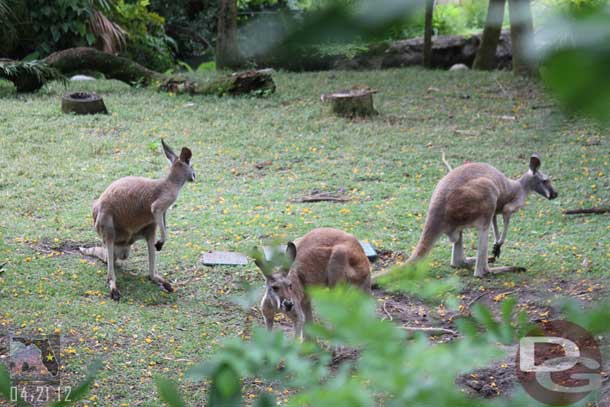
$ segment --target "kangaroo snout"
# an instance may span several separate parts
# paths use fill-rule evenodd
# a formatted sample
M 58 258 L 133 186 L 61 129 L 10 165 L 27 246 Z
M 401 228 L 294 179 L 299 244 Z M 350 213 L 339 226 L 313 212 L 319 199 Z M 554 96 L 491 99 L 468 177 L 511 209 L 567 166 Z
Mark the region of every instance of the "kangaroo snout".
M 549 195 L 549 199 L 552 200 L 558 197 L 558 193 L 554 190 L 551 190 Z
M 281 306 L 284 310 L 288 312 L 292 310 L 294 305 L 292 301 L 293 300 L 282 300 L 281 305 Z

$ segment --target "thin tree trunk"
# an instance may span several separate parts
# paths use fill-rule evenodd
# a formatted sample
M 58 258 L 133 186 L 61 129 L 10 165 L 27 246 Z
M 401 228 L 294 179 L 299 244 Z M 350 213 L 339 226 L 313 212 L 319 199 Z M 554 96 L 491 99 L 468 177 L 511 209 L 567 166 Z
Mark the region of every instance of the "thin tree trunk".
M 423 63 L 424 67 L 428 69 L 432 67 L 432 50 L 433 18 L 434 0 L 426 0 L 425 13 L 424 41 L 423 56 Z
M 239 52 L 237 46 L 236 36 L 237 24 L 237 0 L 220 0 L 220 4 L 218 20 L 218 31 L 216 51 L 216 65 L 217 69 L 229 69 L 238 68 L 240 64 Z
M 529 44 L 528 42 L 533 40 L 533 22 L 530 4 L 530 0 L 508 0 L 509 8 L 509 15 L 511 27 L 511 36 L 513 60 L 513 72 L 521 74 L 535 74 L 535 68 L 527 58 L 526 51 Z
M 506 4 L 506 0 L 489 0 L 488 12 L 484 29 L 479 47 L 473 65 L 473 69 L 485 70 L 489 70 L 493 69 L 495 65 L 496 51 L 500 36 L 504 17 L 504 12 Z

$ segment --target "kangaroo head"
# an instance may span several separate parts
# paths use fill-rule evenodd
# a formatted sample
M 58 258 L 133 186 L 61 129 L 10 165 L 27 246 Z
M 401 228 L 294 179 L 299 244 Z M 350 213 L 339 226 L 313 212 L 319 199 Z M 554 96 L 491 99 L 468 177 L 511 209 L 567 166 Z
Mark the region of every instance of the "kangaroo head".
M 529 171 L 523 176 L 523 184 L 527 192 L 533 191 L 541 195 L 550 200 L 555 199 L 558 195 L 551 182 L 551 178 L 539 170 L 541 164 L 541 160 L 538 154 L 534 153 L 530 159 Z
M 179 156 L 177 156 L 169 146 L 161 139 L 162 146 L 165 154 L 170 164 L 171 168 L 170 172 L 178 176 L 180 179 L 191 182 L 195 181 L 195 173 L 190 162 L 192 155 L 191 150 L 186 147 L 183 147 Z
M 276 308 L 288 313 L 293 310 L 296 301 L 294 291 L 293 282 L 289 276 L 290 266 L 294 261 L 296 254 L 296 247 L 293 242 L 289 242 L 286 251 L 286 261 L 280 261 L 276 259 L 275 265 L 261 258 L 256 259 L 255 263 L 262 272 L 266 280 L 266 295 L 274 304 Z

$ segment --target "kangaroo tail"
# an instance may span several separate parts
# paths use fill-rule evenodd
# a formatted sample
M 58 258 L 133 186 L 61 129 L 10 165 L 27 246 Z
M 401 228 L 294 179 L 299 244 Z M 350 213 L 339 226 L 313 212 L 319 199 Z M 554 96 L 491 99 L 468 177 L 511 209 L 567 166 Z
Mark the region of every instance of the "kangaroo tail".
M 411 263 L 420 260 L 428 254 L 434 245 L 440 234 L 439 230 L 431 225 L 427 220 L 424 229 L 416 246 L 414 250 L 411 255 L 407 261 L 407 263 Z
M 406 263 L 412 263 L 420 260 L 427 255 L 440 235 L 440 231 L 430 225 L 429 221 L 426 221 L 423 232 L 413 252 Z M 373 288 L 378 288 L 377 280 L 381 277 L 391 272 L 391 269 L 378 272 L 372 274 L 371 279 Z

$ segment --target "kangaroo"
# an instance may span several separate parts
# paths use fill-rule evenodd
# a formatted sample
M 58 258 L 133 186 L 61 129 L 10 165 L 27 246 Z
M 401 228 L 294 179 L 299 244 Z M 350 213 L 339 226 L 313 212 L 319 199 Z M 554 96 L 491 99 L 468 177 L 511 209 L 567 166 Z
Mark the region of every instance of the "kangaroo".
M 256 259 L 256 264 L 262 271 L 266 279 L 266 290 L 260 305 L 267 329 L 272 330 L 276 312 L 283 312 L 292 320 L 296 337 L 303 341 L 303 325 L 313 320 L 311 303 L 305 289 L 310 286 L 323 286 L 332 287 L 339 283 L 349 283 L 370 294 L 371 287 L 370 263 L 357 239 L 350 234 L 333 228 L 316 228 L 294 242 L 288 242 L 286 252 L 289 265 L 274 268 L 262 258 Z
M 176 200 L 180 190 L 187 181 L 192 182 L 196 177 L 190 162 L 192 153 L 187 147 L 182 148 L 180 156 L 176 155 L 162 139 L 161 141 L 164 153 L 170 163 L 170 171 L 164 179 L 152 179 L 130 176 L 114 181 L 93 204 L 92 214 L 96 232 L 102 239 L 103 247 L 80 248 L 81 254 L 97 257 L 107 263 L 108 271 L 107 278 L 110 290 L 110 297 L 117 302 L 121 297 L 116 285 L 115 264 L 116 259 L 124 260 L 128 258 L 131 246 L 136 240 L 145 239 L 147 243 L 148 253 L 149 278 L 167 292 L 173 292 L 173 288 L 169 282 L 158 274 L 155 269 L 155 249 L 160 252 L 166 240 L 166 211 Z M 157 226 L 160 230 L 160 239 L 155 242 Z
M 518 267 L 498 267 L 490 269 L 488 265 L 488 239 L 490 224 L 493 228 L 495 243 L 493 247 L 493 260 L 500 256 L 502 246 L 505 241 L 511 216 L 525 205 L 525 201 L 530 192 L 535 192 L 550 200 L 555 199 L 558 195 L 549 177 L 540 171 L 541 160 L 538 154 L 533 154 L 530 159 L 529 170 L 518 180 L 511 180 L 491 165 L 483 163 L 468 163 L 451 170 L 438 184 L 431 199 L 423 232 L 416 247 L 407 262 L 414 262 L 423 258 L 431 249 L 441 234 L 446 234 L 453 245 L 451 267 L 470 267 L 475 264 L 474 276 L 481 277 L 490 272 L 495 273 L 522 270 Z M 466 228 L 478 228 L 478 250 L 476 259 L 464 257 L 462 231 Z M 499 232 L 497 217 L 500 213 L 503 218 L 503 231 Z

